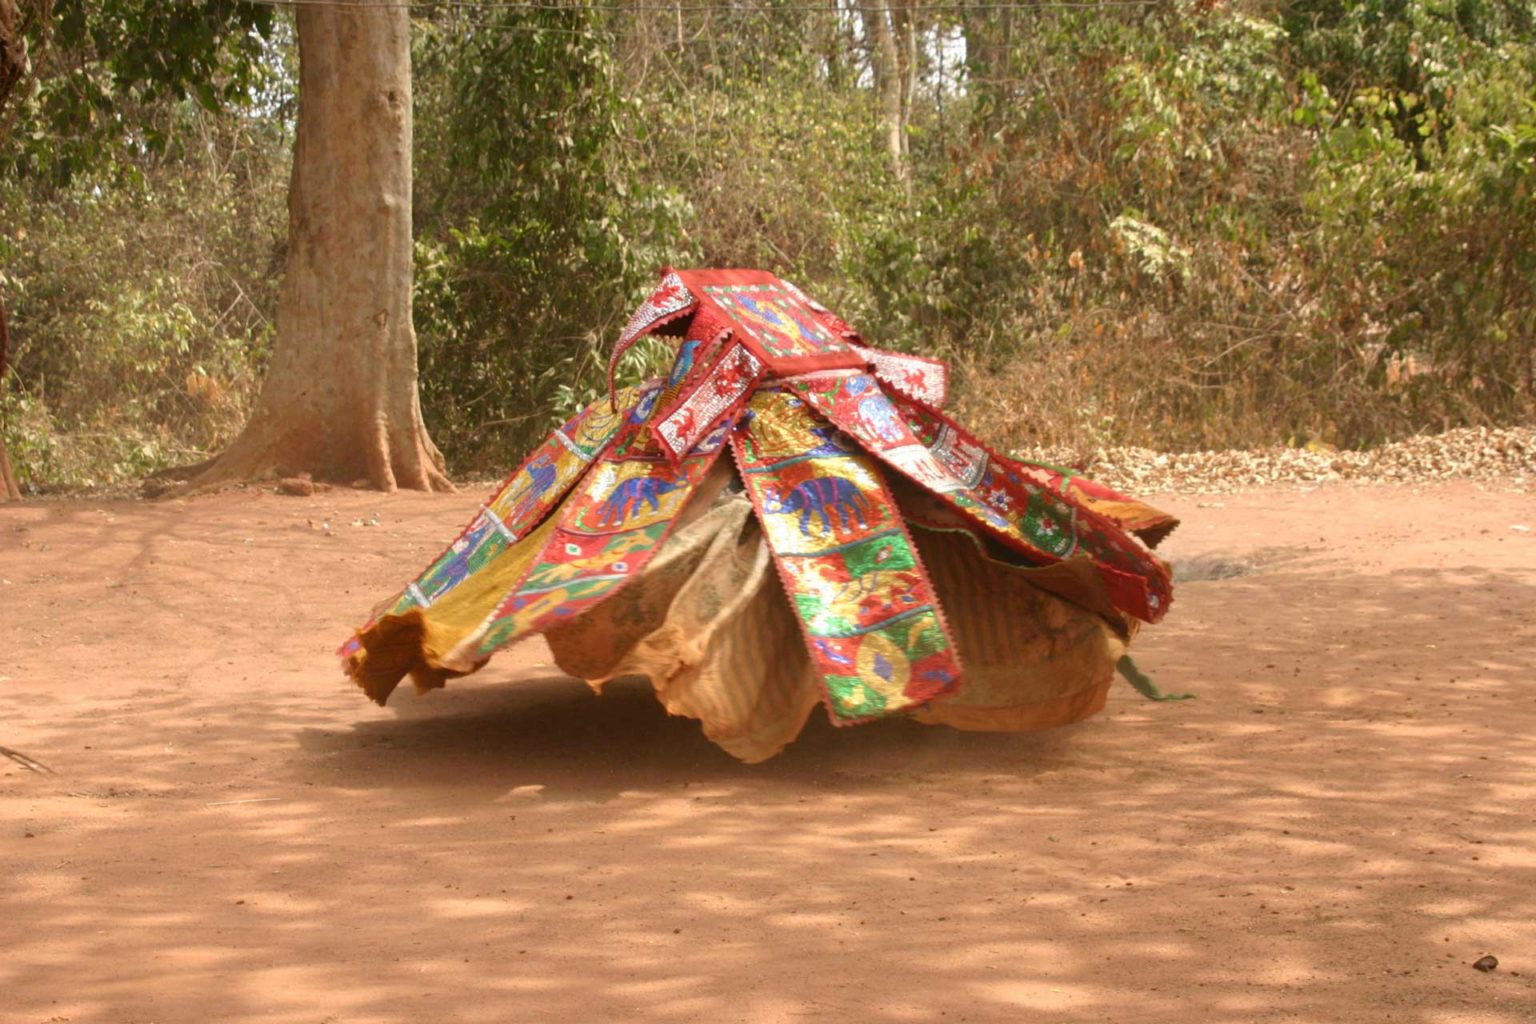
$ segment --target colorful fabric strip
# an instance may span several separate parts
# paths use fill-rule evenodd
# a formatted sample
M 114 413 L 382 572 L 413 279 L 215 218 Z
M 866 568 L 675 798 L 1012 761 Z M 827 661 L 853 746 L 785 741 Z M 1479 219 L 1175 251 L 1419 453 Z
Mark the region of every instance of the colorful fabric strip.
M 724 350 L 712 366 L 665 408 L 660 410 L 651 429 L 656 444 L 669 459 L 675 461 L 694 448 L 721 421 L 736 414 L 765 371 L 764 363 L 743 345 L 733 344 Z
M 1070 498 L 1133 533 L 1149 547 L 1155 547 L 1178 526 L 1178 520 L 1173 516 L 1085 477 L 1073 470 L 1040 463 L 998 457 L 1005 462 L 1012 464 L 1042 480 L 1042 485 Z
M 1172 595 L 1167 567 L 1111 521 L 1047 487 L 1025 467 L 997 455 L 943 415 L 912 402 L 894 403 L 870 375 L 800 380 L 790 385 L 807 403 L 868 450 L 981 525 L 1009 547 L 1044 565 L 1081 553 L 1090 557 L 1098 568 L 1115 607 L 1144 621 L 1155 622 L 1165 614 Z
M 849 724 L 902 712 L 957 688 L 962 669 L 933 590 L 876 464 L 836 431 L 813 417 L 798 397 L 778 389 L 758 391 L 751 400 L 744 426 L 732 436 L 733 452 L 823 685 L 829 710 L 836 724 Z
M 687 313 L 696 305 L 696 298 L 690 293 L 677 272 L 667 269 L 656 289 L 636 311 L 621 332 L 610 358 L 608 373 L 608 386 L 610 395 L 614 394 L 614 379 L 619 361 L 632 344 L 642 336 L 662 325 Z
M 616 435 L 626 413 L 655 393 L 657 385 L 653 383 L 641 389 L 626 389 L 617 396 L 620 411 L 615 413 L 606 399 L 593 403 L 548 437 L 503 483 L 455 539 L 431 565 L 380 610 L 363 629 L 369 628 L 386 614 L 400 614 L 413 607 L 428 608 L 541 522 Z
M 526 634 L 539 631 L 591 609 L 643 569 L 677 523 L 680 511 L 721 453 L 732 423 L 722 423 L 678 463 L 668 459 L 653 445 L 645 417 L 632 415 L 606 454 L 594 465 L 563 509 L 560 522 L 521 579 L 482 624 L 443 659 L 448 667 L 473 666 L 502 646 Z M 642 404 L 635 412 L 648 414 L 651 410 Z
M 948 365 L 939 360 L 897 353 L 857 345 L 853 348 L 868 361 L 871 370 L 877 379 L 904 397 L 935 410 L 942 409 L 947 402 L 949 378 Z
M 1175 519 L 1084 479 L 1052 467 L 1016 461 L 1001 455 L 943 414 L 897 399 L 896 403 L 915 435 L 956 474 L 967 468 L 979 478 L 972 492 L 996 511 L 1024 510 L 1018 522 L 1026 535 L 1047 551 L 1056 538 L 1070 532 L 1074 541 L 1072 550 L 1086 553 L 1096 562 L 1119 609 L 1150 623 L 1164 617 L 1172 601 L 1172 578 L 1166 564 L 1127 534 L 1127 529 L 1141 529 L 1158 540 L 1176 525 Z M 1082 500 L 1087 492 L 1095 502 L 1122 499 L 1131 523 L 1122 524 L 1118 517 L 1100 511 L 1100 505 Z
M 738 343 L 722 352 L 714 365 L 667 407 L 657 413 L 656 422 L 651 429 L 658 448 L 674 463 L 692 449 L 724 419 L 733 418 L 764 373 L 763 361 Z

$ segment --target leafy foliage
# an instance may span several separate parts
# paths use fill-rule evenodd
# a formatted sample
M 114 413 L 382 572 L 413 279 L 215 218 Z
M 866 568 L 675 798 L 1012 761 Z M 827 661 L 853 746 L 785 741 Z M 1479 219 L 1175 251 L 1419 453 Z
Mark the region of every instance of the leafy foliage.
M 1330 286 L 1324 295 L 1342 350 L 1353 353 L 1374 391 L 1392 394 L 1412 421 L 1449 424 L 1513 418 L 1531 411 L 1536 334 L 1536 46 L 1503 44 L 1467 54 L 1453 93 L 1434 109 L 1386 88 L 1359 90 L 1321 135 L 1308 205 L 1320 229 L 1319 267 Z M 1403 136 L 1404 121 L 1419 129 Z
M 606 362 L 603 350 L 631 298 L 636 301 L 667 252 L 653 247 L 656 240 L 676 236 L 686 209 L 675 188 L 636 181 L 618 146 L 634 105 L 623 96 L 611 35 L 596 12 L 574 9 L 500 9 L 487 21 L 450 16 L 422 27 L 416 53 L 419 140 L 417 164 L 418 256 L 417 324 L 420 341 L 424 409 L 437 442 L 459 459 L 497 464 L 557 415 L 566 415 L 595 396 Z
M 961 412 L 1006 443 L 1216 446 L 1281 441 L 1360 445 L 1429 428 L 1529 419 L 1536 410 L 1536 8 L 1529 0 L 1162 0 L 1147 8 L 892 8 L 902 69 L 906 180 L 894 175 L 862 21 L 850 6 L 688 4 L 682 11 L 431 7 L 416 24 L 417 319 L 425 415 L 457 471 L 499 469 L 556 419 L 601 391 L 607 347 L 663 263 L 765 266 L 837 307 L 880 345 L 946 353 L 962 367 Z M 239 416 L 259 374 L 281 233 L 282 159 L 292 107 L 291 33 L 229 2 L 206 6 L 230 31 L 208 36 L 197 19 L 166 47 L 203 56 L 154 66 L 100 60 L 150 6 L 118 1 L 73 9 L 113 29 L 58 50 L 92 55 L 87 120 L 95 148 L 35 138 L 6 169 L 5 208 L 21 211 L 0 255 L 20 341 L 7 435 L 29 480 L 105 480 L 219 441 Z M 186 381 L 202 372 L 232 401 L 224 413 L 196 406 Z M 622 372 L 631 379 L 667 358 L 662 343 L 639 347 Z M 252 301 L 230 319 L 231 281 Z M 87 453 L 86 437 L 124 438 Z
M 39 65 L 31 94 L 22 97 L 12 150 L 0 163 L 11 163 L 11 173 L 45 178 L 61 186 L 85 169 L 118 162 L 132 166 L 134 154 L 160 154 L 176 141 L 173 129 L 159 114 L 167 102 L 193 99 L 209 112 L 245 105 L 271 76 L 265 61 L 275 24 L 273 7 L 234 0 L 209 0 L 197 3 L 159 3 L 152 0 L 51 0 L 52 18 L 31 22 L 27 48 Z
M 170 462 L 186 461 L 229 440 L 243 422 L 270 344 L 283 237 L 284 142 L 261 127 L 216 119 L 192 107 L 183 109 L 178 129 L 197 141 L 184 158 L 166 165 L 143 165 L 131 184 L 102 185 L 84 178 L 48 191 L 46 201 L 16 183 L 0 183 L 0 206 L 24 212 L 0 234 L 0 284 L 11 315 L 13 379 L 0 395 L 8 449 L 20 475 L 38 488 L 93 486 L 136 476 Z

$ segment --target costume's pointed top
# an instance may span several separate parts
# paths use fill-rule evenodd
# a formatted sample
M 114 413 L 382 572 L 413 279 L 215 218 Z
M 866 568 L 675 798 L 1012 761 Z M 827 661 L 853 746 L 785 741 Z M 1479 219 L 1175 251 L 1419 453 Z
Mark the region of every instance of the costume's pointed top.
M 940 361 L 865 347 L 858 333 L 846 322 L 793 285 L 764 270 L 682 270 L 664 268 L 659 286 L 631 317 L 615 345 L 609 368 L 609 390 L 612 395 L 617 362 L 639 338 L 654 333 L 694 343 L 679 354 L 688 364 L 674 367 L 672 383 L 680 387 L 677 397 L 656 415 L 653 431 L 666 453 L 677 458 L 743 400 L 760 381 L 832 372 L 870 370 L 898 392 L 933 409 L 941 408 L 947 396 L 948 368 Z
M 826 370 L 863 368 L 865 361 L 855 350 L 856 334 L 844 323 L 792 285 L 765 271 L 737 269 L 721 270 L 678 270 L 666 267 L 658 287 L 628 322 L 615 347 L 615 359 L 644 334 L 658 333 L 706 342 L 726 329 L 762 363 L 771 375 L 779 377 Z

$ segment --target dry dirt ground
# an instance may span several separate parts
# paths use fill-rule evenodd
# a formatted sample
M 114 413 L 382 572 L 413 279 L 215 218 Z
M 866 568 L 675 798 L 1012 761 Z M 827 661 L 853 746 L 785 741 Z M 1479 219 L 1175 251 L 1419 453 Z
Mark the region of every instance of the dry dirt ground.
M 186 502 L 0 504 L 0 743 L 49 767 L 52 775 L 0 758 L 0 1021 L 8 1022 L 754 1022 L 1368 1022 L 1528 1024 L 1536 1007 L 1536 498 L 1493 486 L 1453 483 L 1420 488 L 1336 485 L 1157 500 L 1186 518 L 1167 550 L 1213 579 L 1185 582 L 1166 624 L 1143 635 L 1138 658 L 1166 689 L 1198 691 L 1196 702 L 1153 704 L 1120 687 L 1105 714 L 1081 726 L 1028 737 L 965 735 L 898 722 L 839 731 L 818 720 L 788 752 L 757 768 L 737 764 L 631 684 L 597 698 L 550 667 L 537 643 L 504 654 L 479 676 L 422 699 L 403 691 L 387 710 L 370 705 L 340 678 L 331 651 L 366 610 L 434 554 L 479 497 L 231 494 Z M 1470 966 L 1487 953 L 1501 962 L 1487 974 Z

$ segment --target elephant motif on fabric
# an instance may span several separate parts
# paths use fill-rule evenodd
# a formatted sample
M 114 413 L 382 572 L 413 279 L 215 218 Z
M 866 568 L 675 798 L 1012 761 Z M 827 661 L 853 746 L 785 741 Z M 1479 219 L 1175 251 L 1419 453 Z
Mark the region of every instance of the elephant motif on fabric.
M 782 496 L 776 492 L 768 492 L 762 509 L 769 514 L 798 515 L 800 531 L 809 536 L 812 517 L 818 517 L 824 531 L 848 530 L 855 526 L 866 526 L 865 514 L 868 509 L 868 500 L 852 481 L 838 476 L 816 477 L 796 486 Z

